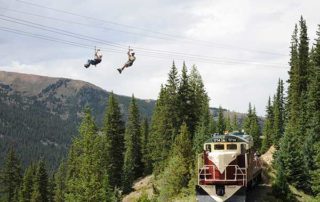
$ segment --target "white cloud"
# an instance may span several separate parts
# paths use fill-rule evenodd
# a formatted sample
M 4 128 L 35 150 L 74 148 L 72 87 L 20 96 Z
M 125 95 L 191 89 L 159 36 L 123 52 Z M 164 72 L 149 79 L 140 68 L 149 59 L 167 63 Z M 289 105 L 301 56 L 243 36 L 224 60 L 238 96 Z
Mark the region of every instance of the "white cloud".
M 264 115 L 265 107 L 268 97 L 274 95 L 278 78 L 287 79 L 287 69 L 290 38 L 294 24 L 298 22 L 301 14 L 307 19 L 309 35 L 312 41 L 315 37 L 315 32 L 320 21 L 320 17 L 315 8 L 320 7 L 320 2 L 309 0 L 305 1 L 291 0 L 278 1 L 274 0 L 266 1 L 242 0 L 213 0 L 164 1 L 146 0 L 137 2 L 133 1 L 103 1 L 99 0 L 87 1 L 50 1 L 48 0 L 31 2 L 91 17 L 147 29 L 179 36 L 186 36 L 199 41 L 185 41 L 183 37 L 174 41 L 150 38 L 145 35 L 167 38 L 168 36 L 145 32 L 140 30 L 55 12 L 30 6 L 13 1 L 6 1 L 0 0 L 4 7 L 77 22 L 90 24 L 94 27 L 87 27 L 74 24 L 69 24 L 15 13 L 8 11 L 2 14 L 70 31 L 78 34 L 87 35 L 104 40 L 122 44 L 124 48 L 129 45 L 137 48 L 137 59 L 133 67 L 127 69 L 120 76 L 116 70 L 127 60 L 125 49 L 123 54 L 108 52 L 112 47 L 55 34 L 8 22 L 1 21 L 1 26 L 5 26 L 35 33 L 48 35 L 94 46 L 103 46 L 104 50 L 103 62 L 96 67 L 85 69 L 83 65 L 87 59 L 92 57 L 92 50 L 54 43 L 1 31 L 0 48 L 0 54 L 3 58 L 0 62 L 0 70 L 13 71 L 58 77 L 65 77 L 87 81 L 97 85 L 109 91 L 130 96 L 133 92 L 136 97 L 157 99 L 161 84 L 166 82 L 168 73 L 174 59 L 179 70 L 184 59 L 189 68 L 195 63 L 202 76 L 213 106 L 221 105 L 232 110 L 246 112 L 249 102 L 256 106 L 259 115 Z M 216 61 L 205 63 L 201 60 L 194 60 L 188 55 L 182 56 L 166 55 L 160 54 L 158 50 L 153 57 L 148 57 L 146 52 L 138 51 L 138 47 L 223 58 L 230 63 L 230 58 L 238 59 L 231 65 L 223 65 Z M 245 64 L 239 60 L 252 61 L 259 63 L 278 64 L 278 67 Z M 266 54 L 262 52 L 280 53 L 284 55 Z M 109 28 L 120 29 L 124 32 L 108 30 Z M 133 32 L 138 34 L 134 35 L 125 32 Z M 210 43 L 200 42 L 209 41 Z

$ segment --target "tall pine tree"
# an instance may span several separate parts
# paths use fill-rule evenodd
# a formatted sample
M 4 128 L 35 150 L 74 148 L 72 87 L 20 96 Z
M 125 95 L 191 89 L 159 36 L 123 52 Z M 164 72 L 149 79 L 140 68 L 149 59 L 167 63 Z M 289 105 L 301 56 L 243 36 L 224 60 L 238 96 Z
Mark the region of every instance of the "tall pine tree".
M 108 168 L 109 182 L 112 187 L 121 187 L 121 179 L 123 163 L 124 139 L 124 134 L 125 128 L 124 123 L 122 120 L 120 109 L 118 102 L 115 97 L 113 93 L 110 93 L 107 108 L 105 114 L 103 125 L 103 129 L 102 130 L 107 139 L 109 145 L 107 145 L 107 151 L 108 161 Z
M 124 193 L 128 193 L 131 189 L 134 180 L 143 175 L 143 168 L 141 150 L 141 143 L 140 124 L 139 111 L 134 97 L 133 95 L 130 103 L 128 119 L 125 135 L 125 154 L 124 159 L 123 176 L 123 189 Z
M 3 190 L 5 201 L 11 202 L 15 202 L 18 201 L 19 193 L 20 185 L 21 187 L 22 178 L 20 161 L 16 155 L 14 150 L 15 149 L 11 148 L 8 151 L 7 156 L 5 161 L 5 165 L 2 172 L 0 173 L 2 174 L 1 178 L 1 182 L 0 182 L 3 188 Z

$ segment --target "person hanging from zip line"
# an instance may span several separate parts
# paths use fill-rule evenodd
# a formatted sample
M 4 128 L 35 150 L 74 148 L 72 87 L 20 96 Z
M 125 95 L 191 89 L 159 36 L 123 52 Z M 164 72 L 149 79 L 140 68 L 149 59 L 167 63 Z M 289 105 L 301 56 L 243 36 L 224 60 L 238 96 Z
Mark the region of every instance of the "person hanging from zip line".
M 117 70 L 119 71 L 120 75 L 124 69 L 129 67 L 132 66 L 136 58 L 135 55 L 132 48 L 131 50 L 129 45 L 129 49 L 127 53 L 128 55 L 128 61 L 126 62 L 122 68 L 118 68 Z
M 95 66 L 101 62 L 102 60 L 102 54 L 100 50 L 101 49 L 96 49 L 95 47 L 95 50 L 94 59 L 92 60 L 89 59 L 85 65 L 83 66 L 86 68 L 87 68 L 91 65 L 95 65 Z

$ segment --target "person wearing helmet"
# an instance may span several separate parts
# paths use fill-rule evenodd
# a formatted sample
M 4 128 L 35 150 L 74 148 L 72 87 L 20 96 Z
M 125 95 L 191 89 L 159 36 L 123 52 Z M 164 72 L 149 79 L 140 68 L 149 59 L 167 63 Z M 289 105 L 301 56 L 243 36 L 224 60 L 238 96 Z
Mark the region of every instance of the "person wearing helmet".
M 86 68 L 87 68 L 91 65 L 95 65 L 95 66 L 101 62 L 102 60 L 102 54 L 100 50 L 101 49 L 96 49 L 95 52 L 94 59 L 92 60 L 88 60 L 88 62 L 83 66 Z
M 136 59 L 135 54 L 136 53 L 132 52 L 134 50 L 129 48 L 129 51 L 127 52 L 128 56 L 128 61 L 124 64 L 125 65 L 121 68 L 116 69 L 119 71 L 120 75 L 124 69 L 129 67 L 132 66 L 135 60 Z

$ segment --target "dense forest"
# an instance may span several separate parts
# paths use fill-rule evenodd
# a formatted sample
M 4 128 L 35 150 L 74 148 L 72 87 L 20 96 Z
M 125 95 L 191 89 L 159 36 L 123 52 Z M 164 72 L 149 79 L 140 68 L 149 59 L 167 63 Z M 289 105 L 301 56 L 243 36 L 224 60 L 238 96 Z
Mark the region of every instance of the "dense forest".
M 5 156 L 10 146 L 15 148 L 16 152 L 20 155 L 20 159 L 24 168 L 33 161 L 43 158 L 50 171 L 57 169 L 62 158 L 66 156 L 73 137 L 77 135 L 77 130 L 83 116 L 83 110 L 85 106 L 90 106 L 97 125 L 101 127 L 103 119 L 104 111 L 108 103 L 107 100 L 110 93 L 89 83 L 69 79 L 57 78 L 52 78 L 14 73 L 4 72 L 0 72 L 0 166 L 4 163 Z M 153 100 L 145 100 L 137 99 L 137 103 L 140 109 L 142 115 L 150 120 L 155 103 Z M 125 96 L 115 95 L 119 101 L 124 120 L 127 120 L 127 111 L 130 101 L 130 97 Z
M 1 169 L 1 201 L 121 201 L 122 197 L 132 191 L 132 185 L 136 179 L 150 174 L 154 175 L 153 197 L 142 196 L 138 201 L 172 201 L 194 195 L 194 189 L 196 182 L 196 154 L 202 151 L 202 143 L 209 138 L 212 133 L 224 134 L 224 131 L 243 130 L 253 136 L 255 149 L 264 152 L 273 144 L 276 149 L 273 165 L 276 171 L 276 175 L 273 184 L 273 193 L 281 201 L 295 201 L 289 186 L 293 186 L 320 199 L 320 64 L 320 26 L 315 44 L 309 48 L 306 21 L 301 17 L 299 24 L 295 26 L 291 42 L 291 50 L 290 67 L 287 93 L 285 93 L 284 82 L 280 79 L 274 96 L 268 99 L 266 109 L 266 119 L 262 129 L 254 106 L 249 102 L 248 113 L 243 123 L 239 123 L 238 118 L 224 115 L 222 107 L 219 108 L 218 119 L 214 119 L 209 108 L 209 98 L 206 92 L 201 76 L 194 65 L 189 72 L 187 66 L 183 64 L 181 74 L 179 74 L 174 62 L 171 68 L 166 83 L 161 85 L 160 92 L 151 119 L 142 116 L 136 98 L 132 96 L 127 112 L 127 118 L 125 122 L 116 96 L 112 92 L 108 98 L 101 125 L 96 123 L 94 115 L 89 107 L 84 108 L 84 115 L 78 130 L 78 135 L 73 139 L 66 158 L 62 160 L 58 169 L 54 173 L 49 172 L 47 167 L 42 159 L 29 165 L 26 169 L 22 170 L 19 154 L 12 148 L 8 150 L 5 162 Z

